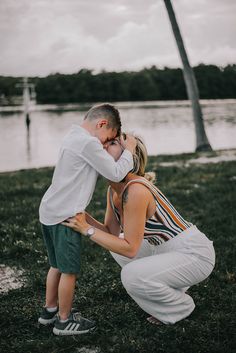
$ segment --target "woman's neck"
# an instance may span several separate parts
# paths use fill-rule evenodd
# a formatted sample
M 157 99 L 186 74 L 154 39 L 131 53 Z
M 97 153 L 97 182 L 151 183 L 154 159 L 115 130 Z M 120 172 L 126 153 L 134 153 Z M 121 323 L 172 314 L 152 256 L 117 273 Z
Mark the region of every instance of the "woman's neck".
M 125 179 L 124 182 L 120 182 L 118 183 L 109 181 L 109 184 L 116 193 L 119 198 L 121 194 L 122 194 L 125 187 L 128 182 L 134 179 L 138 179 L 141 178 L 141 177 L 131 173 L 128 173 L 128 174 Z

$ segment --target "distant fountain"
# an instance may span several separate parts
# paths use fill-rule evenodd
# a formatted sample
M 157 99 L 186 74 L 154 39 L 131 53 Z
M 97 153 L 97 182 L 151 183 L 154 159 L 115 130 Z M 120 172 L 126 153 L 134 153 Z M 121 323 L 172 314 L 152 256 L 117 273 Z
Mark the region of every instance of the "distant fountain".
M 36 95 L 35 90 L 35 85 L 33 84 L 28 82 L 28 78 L 26 77 L 23 78 L 23 83 L 20 83 L 15 86 L 19 87 L 22 87 L 23 89 L 23 106 L 25 119 L 25 123 L 28 131 L 30 127 L 30 121 L 31 123 L 30 116 L 30 109 L 32 100 L 35 99 Z
M 23 82 L 16 85 L 18 87 L 19 87 L 23 88 L 23 110 L 24 112 L 25 122 L 27 130 L 26 143 L 27 147 L 27 151 L 28 161 L 32 160 L 31 159 L 31 155 L 30 136 L 30 122 L 31 124 L 30 114 L 32 103 L 32 101 L 34 101 L 36 97 L 35 89 L 35 85 L 31 83 L 28 82 L 28 78 L 24 76 L 23 81 Z

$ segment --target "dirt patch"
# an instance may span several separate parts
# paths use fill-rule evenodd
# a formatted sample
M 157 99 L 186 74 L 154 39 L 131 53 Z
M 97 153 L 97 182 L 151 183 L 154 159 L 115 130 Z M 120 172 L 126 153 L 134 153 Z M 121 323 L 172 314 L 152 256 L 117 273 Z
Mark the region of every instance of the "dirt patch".
M 23 284 L 24 282 L 22 277 L 23 271 L 21 270 L 19 270 L 13 267 L 11 268 L 2 264 L 0 266 L 0 293 L 5 293 L 12 289 L 20 288 Z

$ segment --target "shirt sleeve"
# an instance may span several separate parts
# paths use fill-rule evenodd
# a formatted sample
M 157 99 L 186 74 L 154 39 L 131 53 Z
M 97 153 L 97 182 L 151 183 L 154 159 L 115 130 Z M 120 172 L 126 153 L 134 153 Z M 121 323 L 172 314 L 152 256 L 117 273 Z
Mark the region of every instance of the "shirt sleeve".
M 89 164 L 100 174 L 107 179 L 114 182 L 120 182 L 128 173 L 133 167 L 133 157 L 130 151 L 124 150 L 121 156 L 118 161 L 115 161 L 111 155 L 105 150 L 100 142 L 93 139 L 88 142 L 83 149 L 81 153 L 81 157 Z

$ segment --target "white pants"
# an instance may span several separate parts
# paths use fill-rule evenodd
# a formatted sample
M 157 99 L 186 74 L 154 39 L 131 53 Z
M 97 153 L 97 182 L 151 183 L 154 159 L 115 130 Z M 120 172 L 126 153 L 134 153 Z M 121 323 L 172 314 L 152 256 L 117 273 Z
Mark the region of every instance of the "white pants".
M 143 240 L 142 244 L 136 257 L 131 259 L 111 252 L 111 254 L 117 262 L 122 267 L 121 276 L 122 282 L 127 292 L 144 311 L 166 324 L 172 324 L 190 315 L 195 307 L 193 299 L 185 292 L 187 288 L 202 281 L 208 277 L 214 268 L 215 260 L 215 254 L 212 242 L 202 233 L 198 230 L 196 226 L 192 226 L 174 238 L 161 245 L 151 245 L 147 240 Z

